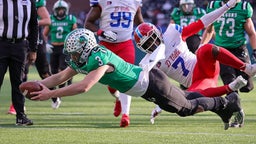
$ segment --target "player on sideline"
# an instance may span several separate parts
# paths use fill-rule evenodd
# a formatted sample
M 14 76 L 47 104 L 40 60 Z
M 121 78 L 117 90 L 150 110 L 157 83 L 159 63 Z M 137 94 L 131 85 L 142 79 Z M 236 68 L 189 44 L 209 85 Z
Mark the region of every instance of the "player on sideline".
M 179 7 L 175 7 L 171 13 L 170 15 L 171 19 L 170 23 L 177 24 L 181 26 L 182 27 L 184 27 L 195 21 L 199 19 L 204 15 L 206 14 L 206 12 L 203 8 L 197 7 L 194 1 L 195 0 L 180 0 L 179 3 Z M 197 33 L 187 38 L 186 40 L 188 47 L 189 50 L 194 53 L 197 50 L 201 40 L 200 36 L 201 37 L 203 30 L 202 30 Z
M 225 97 L 217 97 L 211 98 L 205 97 L 196 92 L 186 93 L 174 85 L 171 84 L 168 77 L 160 70 L 153 67 L 155 64 L 161 57 L 151 57 L 150 61 L 141 67 L 126 62 L 115 54 L 103 46 L 97 44 L 96 38 L 92 32 L 86 29 L 76 29 L 69 34 L 66 39 L 65 42 L 64 52 L 72 58 L 68 62 L 69 66 L 64 70 L 43 80 L 38 81 L 42 87 L 42 91 L 32 92 L 31 95 L 37 95 L 31 99 L 43 101 L 52 98 L 77 95 L 78 94 L 87 92 L 98 82 L 105 85 L 108 85 L 126 94 L 137 97 L 141 97 L 148 101 L 159 105 L 163 109 L 171 113 L 175 113 L 181 117 L 190 116 L 203 111 L 212 111 L 218 114 L 224 123 L 228 123 L 234 113 L 240 111 L 240 99 L 236 93 L 232 93 Z M 79 73 L 86 74 L 85 78 L 79 82 L 73 83 L 70 85 L 59 89 L 51 90 L 48 88 L 56 86 L 65 81 L 78 74 Z M 228 125 L 224 129 L 228 129 Z M 190 99 L 185 98 L 190 96 Z M 158 53 L 161 55 L 164 53 Z
M 228 10 L 230 5 L 235 1 L 231 0 L 225 5 L 213 12 L 205 15 L 197 21 L 187 26 L 182 29 L 179 25 L 175 24 L 170 24 L 165 32 L 162 37 L 160 32 L 153 24 L 145 23 L 138 26 L 135 30 L 134 37 L 137 45 L 141 50 L 146 52 L 150 54 L 155 50 L 157 50 L 156 47 L 163 43 L 165 47 L 165 58 L 159 61 L 156 66 L 162 70 L 171 78 L 177 81 L 188 88 L 188 91 L 195 91 L 200 93 L 205 96 L 210 97 L 218 96 L 235 91 L 245 85 L 246 85 L 246 81 L 241 77 L 239 77 L 233 82 L 228 85 L 217 87 L 218 78 L 219 74 L 219 62 L 228 65 L 245 72 L 249 75 L 255 75 L 256 65 L 246 64 L 237 58 L 226 50 L 220 47 L 215 46 L 211 44 L 207 44 L 203 46 L 198 50 L 196 55 L 189 51 L 185 42 L 186 38 L 196 33 L 213 22 L 222 14 Z M 154 123 L 154 119 L 161 110 L 160 108 L 157 108 L 152 111 L 151 118 L 151 122 Z M 242 108 L 237 116 L 243 117 L 243 113 Z M 235 86 L 236 88 L 232 87 Z

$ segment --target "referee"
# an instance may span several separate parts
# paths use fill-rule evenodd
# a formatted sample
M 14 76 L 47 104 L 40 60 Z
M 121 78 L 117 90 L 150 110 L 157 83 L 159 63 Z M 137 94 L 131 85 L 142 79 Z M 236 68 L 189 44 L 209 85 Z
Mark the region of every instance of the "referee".
M 29 119 L 28 119 L 24 111 L 24 107 L 25 99 L 23 95 L 19 90 L 19 86 L 22 81 L 22 75 L 24 71 L 25 63 L 27 57 L 29 62 L 34 63 L 36 59 L 37 42 L 38 34 L 38 28 L 37 13 L 35 4 L 35 0 L 0 0 L 0 88 L 1 88 L 6 71 L 7 73 L 7 68 L 9 68 L 9 72 L 11 84 L 12 92 L 12 102 L 16 111 L 16 125 L 31 125 L 34 123 Z

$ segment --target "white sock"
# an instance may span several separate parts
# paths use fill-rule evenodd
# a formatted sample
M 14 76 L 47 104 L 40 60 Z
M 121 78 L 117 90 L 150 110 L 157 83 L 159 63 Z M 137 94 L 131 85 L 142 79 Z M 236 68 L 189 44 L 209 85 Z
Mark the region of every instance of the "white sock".
M 122 114 L 126 114 L 129 115 L 130 109 L 131 100 L 131 96 L 128 95 L 123 93 L 120 93 L 119 95 L 119 99 L 121 103 L 122 113 Z
M 159 113 L 163 110 L 158 106 L 160 105 L 156 105 L 155 110 Z

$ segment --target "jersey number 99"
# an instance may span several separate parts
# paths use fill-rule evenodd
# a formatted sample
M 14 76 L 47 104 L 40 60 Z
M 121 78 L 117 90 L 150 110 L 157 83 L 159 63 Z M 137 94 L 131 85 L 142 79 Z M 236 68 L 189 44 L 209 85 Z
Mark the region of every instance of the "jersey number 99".
M 110 14 L 110 18 L 114 21 L 110 23 L 110 26 L 113 27 L 119 27 L 121 26 L 123 28 L 128 28 L 130 26 L 131 18 L 132 16 L 130 15 L 132 15 L 131 12 L 113 12 Z

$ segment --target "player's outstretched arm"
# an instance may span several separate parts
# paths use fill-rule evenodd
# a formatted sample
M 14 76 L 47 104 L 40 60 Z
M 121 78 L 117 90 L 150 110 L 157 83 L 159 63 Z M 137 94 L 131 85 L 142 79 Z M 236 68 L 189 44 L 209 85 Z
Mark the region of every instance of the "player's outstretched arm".
M 185 40 L 186 40 L 186 38 L 192 35 L 197 33 L 204 28 L 205 28 L 211 24 L 215 21 L 223 14 L 228 10 L 236 5 L 236 3 L 240 0 L 229 0 L 226 4 L 219 8 L 203 16 L 197 21 L 190 24 L 186 27 L 183 28 L 182 35 L 182 39 Z
M 46 78 L 39 81 L 37 82 L 41 83 L 47 87 L 50 88 L 57 86 L 73 77 L 73 76 L 77 74 L 78 73 L 69 67 L 67 67 L 67 68 L 60 72 L 52 75 L 51 76 Z
M 223 14 L 228 10 L 236 5 L 236 3 L 240 0 L 229 0 L 228 2 L 221 7 L 207 14 L 200 18 L 200 19 L 204 25 L 204 27 L 206 27 L 213 23 L 216 20 Z
M 41 85 L 43 89 L 40 91 L 30 93 L 33 95 L 38 95 L 30 99 L 35 100 L 41 100 L 39 101 L 47 100 L 51 98 L 54 98 L 68 96 L 72 96 L 89 91 L 102 77 L 109 69 L 111 69 L 109 65 L 103 65 L 105 66 L 101 66 L 95 70 L 92 71 L 88 73 L 88 75 L 81 81 L 62 88 L 53 90 L 49 90 L 45 85 L 47 85 L 50 81 L 49 79 L 45 81 L 43 81 Z M 61 76 L 57 74 L 58 77 L 62 77 Z M 55 75 L 51 76 L 49 77 L 55 77 L 53 76 Z M 63 78 L 60 79 L 63 80 Z M 70 69 L 65 69 L 68 70 Z M 70 76 L 69 73 L 68 75 Z M 66 78 L 65 75 L 64 77 Z

